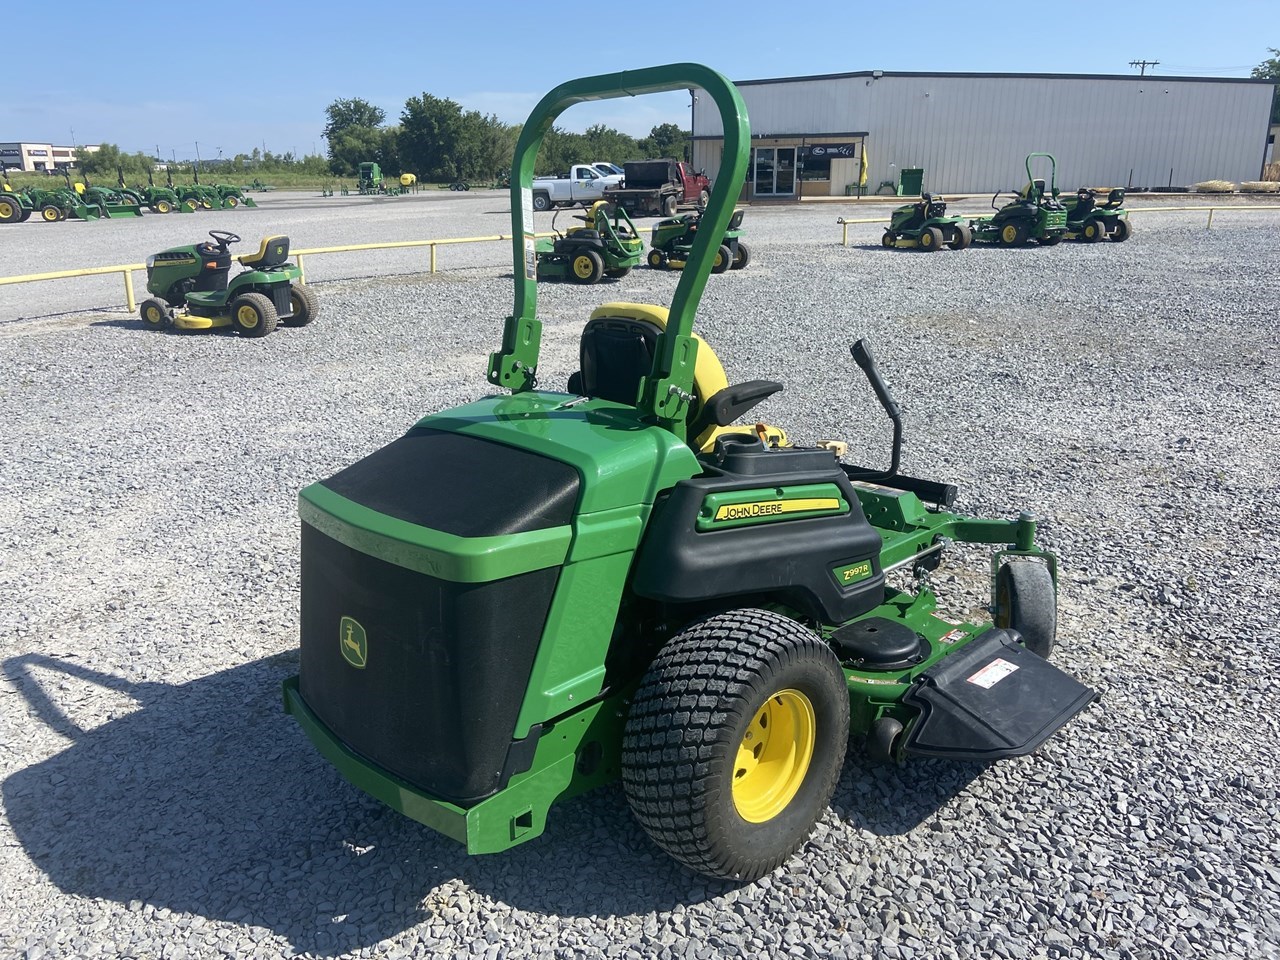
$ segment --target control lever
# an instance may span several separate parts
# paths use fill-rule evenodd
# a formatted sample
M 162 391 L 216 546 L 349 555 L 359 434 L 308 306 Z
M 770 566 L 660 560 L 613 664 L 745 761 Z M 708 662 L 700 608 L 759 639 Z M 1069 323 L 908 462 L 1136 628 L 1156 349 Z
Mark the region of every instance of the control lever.
M 882 407 L 893 424 L 893 434 L 891 464 L 887 471 L 880 472 L 863 468 L 857 469 L 857 476 L 862 479 L 887 479 L 897 474 L 899 467 L 902 438 L 902 429 L 899 407 L 879 373 L 869 346 L 865 339 L 861 338 L 850 347 L 854 361 L 864 373 Z

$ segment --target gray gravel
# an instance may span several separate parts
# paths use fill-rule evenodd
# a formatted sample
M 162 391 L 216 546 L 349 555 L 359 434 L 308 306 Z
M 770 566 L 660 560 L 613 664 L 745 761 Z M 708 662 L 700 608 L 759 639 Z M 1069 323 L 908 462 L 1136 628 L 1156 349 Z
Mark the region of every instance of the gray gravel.
M 279 682 L 297 669 L 297 490 L 393 439 L 421 414 L 485 394 L 484 365 L 511 301 L 503 247 L 448 251 L 443 274 L 355 279 L 396 264 L 322 257 L 309 266 L 324 312 L 314 325 L 249 342 L 232 335 L 154 334 L 80 284 L 0 289 L 0 587 L 6 630 L 0 645 L 0 953 L 21 957 L 333 956 L 618 957 L 1280 957 L 1280 799 L 1273 759 L 1280 746 L 1276 507 L 1278 501 L 1280 218 L 1273 212 L 1218 216 L 1210 233 L 1197 213 L 1137 217 L 1130 243 L 928 254 L 879 250 L 876 226 L 858 227 L 844 249 L 833 221 L 845 205 L 751 210 L 752 266 L 711 280 L 699 324 L 736 378 L 779 378 L 788 388 L 763 411 L 801 441 L 838 435 L 873 460 L 887 453 L 888 428 L 848 356 L 848 341 L 866 334 L 905 411 L 908 473 L 958 482 L 963 510 L 1003 516 L 1034 509 L 1064 566 L 1060 662 L 1105 696 L 1035 756 L 988 766 L 930 761 L 874 766 L 854 743 L 832 807 L 801 856 L 753 886 L 708 883 L 676 866 L 646 840 L 615 786 L 557 806 L 543 838 L 502 855 L 478 858 L 350 788 L 280 711 Z M 0 273 L 134 259 L 214 225 L 254 238 L 267 229 L 287 231 L 299 246 L 506 230 L 504 196 L 474 193 L 377 204 L 274 198 L 266 210 L 92 225 L 25 224 L 0 236 Z M 675 275 L 641 270 L 609 287 L 542 286 L 545 383 L 563 382 L 575 363 L 577 333 L 590 307 L 608 298 L 668 302 Z M 983 601 L 983 555 L 963 553 L 938 581 L 945 604 L 963 611 Z

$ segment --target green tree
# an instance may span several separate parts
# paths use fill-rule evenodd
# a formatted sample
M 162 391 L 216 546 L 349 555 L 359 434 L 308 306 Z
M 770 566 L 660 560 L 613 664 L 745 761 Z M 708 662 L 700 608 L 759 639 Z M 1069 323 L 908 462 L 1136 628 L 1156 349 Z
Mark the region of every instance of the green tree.
M 327 122 L 322 134 L 327 140 L 351 127 L 379 127 L 387 117 L 384 110 L 360 98 L 341 98 L 332 102 L 326 109 Z
M 80 169 L 90 174 L 101 175 L 109 173 L 115 175 L 117 167 L 123 165 L 129 158 L 121 152 L 117 145 L 110 143 L 101 143 L 97 151 L 76 151 L 76 162 Z
M 580 162 L 609 161 L 620 164 L 629 159 L 634 159 L 640 154 L 640 147 L 634 138 L 615 129 L 607 127 L 602 124 L 597 124 L 587 128 L 583 135 L 583 155 L 579 158 Z
M 1274 55 L 1265 60 L 1252 70 L 1251 77 L 1259 79 L 1271 79 L 1280 81 L 1280 49 L 1268 48 L 1268 52 Z M 1280 86 L 1277 86 L 1274 91 L 1270 123 L 1275 124 L 1280 123 Z
M 689 160 L 691 132 L 682 129 L 674 123 L 664 123 L 651 128 L 650 134 L 639 143 L 646 158 L 654 158 L 669 157 L 677 159 Z
M 398 140 L 400 160 L 404 169 L 415 172 L 421 180 L 450 180 L 458 175 L 458 151 L 463 122 L 461 106 L 453 100 L 438 98 L 423 91 L 421 96 L 409 97 L 401 114 L 401 128 Z
M 329 141 L 330 170 L 337 175 L 353 175 L 359 163 L 371 160 L 381 161 L 380 156 L 383 144 L 383 133 L 378 128 L 363 125 L 348 127 L 333 135 Z

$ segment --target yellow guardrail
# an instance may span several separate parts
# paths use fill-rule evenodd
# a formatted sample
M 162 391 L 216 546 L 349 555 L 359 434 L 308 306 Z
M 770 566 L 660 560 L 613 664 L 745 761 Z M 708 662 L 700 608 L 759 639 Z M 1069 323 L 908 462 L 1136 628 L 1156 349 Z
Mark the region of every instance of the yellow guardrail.
M 1228 204 L 1222 205 L 1170 207 L 1151 207 L 1129 208 L 1124 212 L 1128 215 L 1162 212 L 1185 212 L 1208 211 L 1206 230 L 1211 229 L 1214 212 L 1218 210 L 1244 211 L 1271 210 L 1280 210 L 1280 205 L 1248 204 Z M 848 246 L 848 226 L 854 224 L 879 223 L 891 222 L 889 216 L 879 218 L 863 218 L 855 219 L 837 218 L 837 224 L 842 225 L 842 245 Z M 977 219 L 991 214 L 954 214 L 969 219 Z
M 429 273 L 437 272 L 437 246 L 489 242 L 511 241 L 512 235 L 499 234 L 491 236 L 402 241 L 309 248 L 291 250 L 290 255 L 301 271 L 305 282 L 304 257 L 355 251 L 419 247 L 430 247 Z M 0 285 L 5 285 L 119 273 L 123 275 L 127 308 L 131 312 L 137 309 L 133 285 L 132 272 L 146 269 L 145 264 L 125 264 L 6 277 L 0 277 Z M 233 258 L 239 261 L 254 254 L 242 254 Z M 538 237 L 554 236 L 545 232 L 534 235 Z

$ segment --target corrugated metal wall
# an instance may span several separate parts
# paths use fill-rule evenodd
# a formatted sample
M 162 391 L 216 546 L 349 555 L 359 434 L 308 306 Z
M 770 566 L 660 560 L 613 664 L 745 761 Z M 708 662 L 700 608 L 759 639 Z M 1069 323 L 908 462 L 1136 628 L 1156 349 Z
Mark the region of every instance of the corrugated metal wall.
M 924 167 L 926 189 L 936 192 L 983 192 L 1019 187 L 1025 182 L 1024 158 L 1028 152 L 1043 151 L 1057 156 L 1060 188 L 1131 184 L 1134 188 L 1166 186 L 1182 186 L 1208 179 L 1249 180 L 1258 178 L 1268 132 L 1272 86 L 1266 84 L 1118 77 L 920 76 L 885 74 L 749 84 L 739 88 L 747 105 L 753 136 L 817 135 L 867 131 L 868 187 L 896 178 L 900 168 Z M 695 136 L 721 134 L 720 119 L 704 96 L 695 115 Z M 695 143 L 695 163 L 712 171 L 719 158 L 719 144 Z

